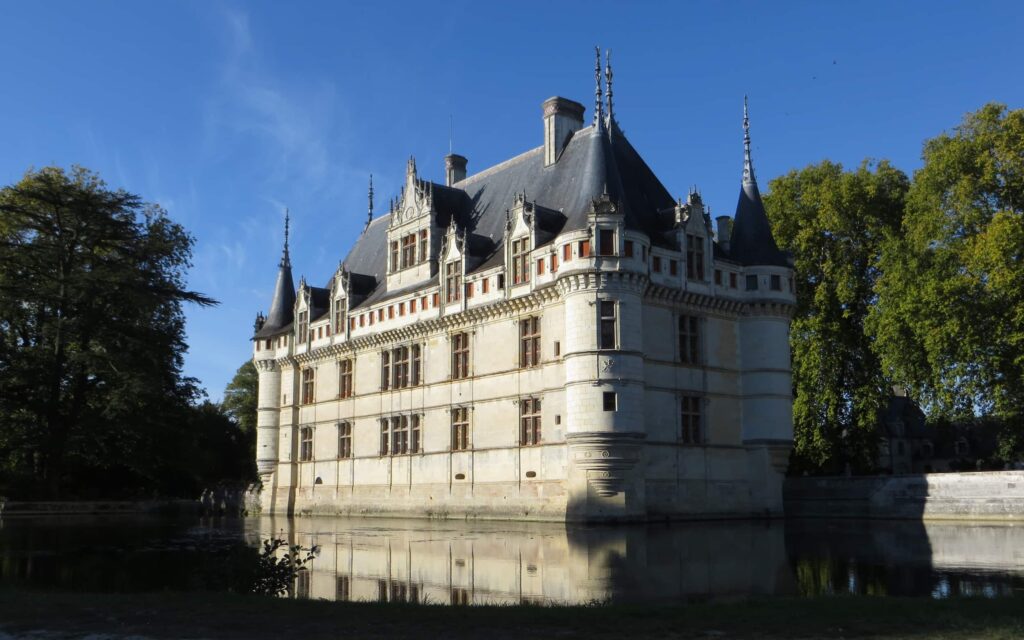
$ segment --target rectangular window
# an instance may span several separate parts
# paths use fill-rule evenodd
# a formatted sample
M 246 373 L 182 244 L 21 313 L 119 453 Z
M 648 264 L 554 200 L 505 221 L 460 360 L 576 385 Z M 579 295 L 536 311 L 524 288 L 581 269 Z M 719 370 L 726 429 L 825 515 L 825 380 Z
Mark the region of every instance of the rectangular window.
M 545 261 L 543 258 L 539 258 L 536 263 L 536 271 L 538 276 L 544 275 L 545 270 Z
M 633 252 L 634 248 L 633 241 L 627 239 L 624 243 L 624 253 L 625 257 L 629 258 L 633 257 Z
M 474 283 L 471 282 L 466 284 L 466 295 L 467 299 L 472 298 L 473 298 L 474 294 Z
M 590 240 L 583 240 L 578 242 L 578 255 L 582 258 L 590 256 Z
M 770 277 L 770 289 L 774 291 L 781 291 L 782 287 L 781 286 L 781 276 L 773 274 Z
M 540 364 L 540 317 L 532 317 L 520 320 L 520 367 L 526 368 L 536 366 Z
M 384 320 L 384 308 L 382 307 L 377 310 L 377 318 L 380 322 Z M 372 323 L 372 310 L 371 312 L 371 325 Z
M 356 328 L 356 319 L 354 318 L 350 318 L 350 329 L 353 330 Z
M 603 410 L 607 412 L 613 412 L 617 410 L 617 394 L 614 392 L 603 392 Z
M 313 427 L 307 426 L 300 428 L 299 447 L 299 461 L 309 461 L 313 460 Z
M 489 278 L 485 278 L 481 281 L 482 293 L 486 295 L 489 291 Z
M 301 404 L 309 404 L 314 402 L 315 398 L 315 368 L 304 368 L 301 373 Z
M 453 379 L 462 379 L 469 376 L 469 333 L 460 333 L 452 335 L 452 361 L 451 370 Z
M 390 351 L 383 351 L 381 355 L 381 389 L 385 391 L 391 388 L 391 376 L 390 355 Z
M 459 261 L 446 263 L 445 269 L 446 277 L 446 303 L 456 302 L 460 299 L 462 280 Z
M 452 409 L 451 414 L 452 423 L 451 426 L 451 450 L 456 451 L 465 450 L 469 450 L 469 409 L 466 407 Z
M 413 414 L 410 418 L 410 453 L 422 453 L 421 423 L 421 416 L 418 414 Z
M 604 256 L 610 256 L 615 255 L 615 235 L 614 230 L 608 229 L 600 229 L 598 238 L 599 240 L 599 248 L 598 246 L 599 255 Z
M 415 313 L 417 310 L 417 300 L 418 299 L 414 298 L 409 301 L 409 306 L 410 314 Z
M 737 273 L 729 273 L 729 284 L 730 288 L 736 289 L 738 285 L 737 284 Z
M 297 333 L 299 340 L 305 341 L 308 337 L 308 311 L 302 311 L 298 313 L 297 324 Z
M 339 379 L 339 387 L 338 394 L 339 398 L 350 398 L 353 394 L 353 361 L 349 359 L 339 361 L 338 365 Z
M 695 235 L 687 234 L 687 279 L 704 281 L 704 239 Z
M 670 271 L 670 275 L 674 276 L 678 275 L 678 265 L 677 261 L 673 259 L 669 261 Z
M 334 332 L 336 334 L 341 332 L 344 330 L 345 320 L 345 306 L 341 300 L 335 300 Z
M 685 444 L 699 444 L 703 441 L 702 424 L 702 398 L 698 396 L 689 395 L 685 395 L 680 397 L 681 431 L 681 441 Z
M 410 384 L 413 386 L 417 386 L 421 384 L 422 372 L 422 352 L 420 344 L 416 344 L 411 347 L 411 356 L 412 360 L 411 379 Z
M 746 278 L 746 291 L 753 291 L 758 289 L 758 282 L 757 275 L 747 275 Z
M 338 458 L 352 458 L 352 433 L 351 424 L 347 422 L 338 423 Z
M 563 263 L 571 261 L 571 244 L 563 245 Z
M 529 281 L 529 267 L 528 263 L 529 257 L 529 238 L 525 238 L 512 241 L 512 273 L 513 285 L 524 283 Z
M 388 418 L 382 418 L 380 421 L 380 438 L 379 455 L 384 456 L 389 455 L 390 449 L 390 427 Z
M 393 319 L 395 314 L 394 313 L 394 305 L 390 305 L 387 307 L 388 319 Z
M 399 245 L 398 241 L 392 241 L 391 244 L 390 263 L 391 261 L 391 271 L 394 272 L 399 270 Z
M 410 352 L 409 347 L 403 346 L 392 350 L 392 378 L 394 388 L 404 388 L 409 386 L 410 360 Z
M 700 327 L 700 319 L 695 316 L 681 315 L 678 319 L 679 361 L 686 364 L 699 364 L 700 360 L 700 348 L 701 344 Z
M 525 446 L 540 444 L 541 439 L 541 402 L 539 398 L 528 398 L 520 401 L 520 445 Z
M 661 273 L 661 258 L 658 256 L 652 256 L 652 270 L 657 273 Z
M 391 418 L 392 442 L 391 455 L 403 455 L 408 453 L 409 441 L 409 421 L 408 416 L 396 416 Z
M 714 272 L 714 284 L 721 286 L 723 282 L 722 274 L 721 270 L 716 269 Z
M 498 274 L 497 277 L 497 288 L 502 291 L 505 287 L 505 275 L 503 274 Z
M 616 349 L 616 302 L 608 300 L 602 300 L 599 305 L 600 313 L 600 322 L 599 349 Z
M 416 234 L 410 234 L 402 237 L 402 268 L 407 268 L 413 266 L 416 262 Z
M 401 301 L 398 305 L 398 315 L 401 317 L 405 315 L 405 303 Z
M 432 294 L 432 305 L 435 309 L 439 304 L 439 293 L 436 293 Z
M 558 269 L 559 261 L 557 253 L 550 255 L 550 271 L 552 274 L 556 273 Z
M 428 260 L 428 234 L 426 230 L 421 230 L 419 234 L 419 262 L 424 262 Z

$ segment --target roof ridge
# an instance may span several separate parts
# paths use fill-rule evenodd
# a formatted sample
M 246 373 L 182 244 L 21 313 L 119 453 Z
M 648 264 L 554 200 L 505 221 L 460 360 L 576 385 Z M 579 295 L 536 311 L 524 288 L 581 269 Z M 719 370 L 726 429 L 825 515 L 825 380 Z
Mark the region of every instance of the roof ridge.
M 487 177 L 516 163 L 524 160 L 532 154 L 543 153 L 543 144 L 541 146 L 531 149 L 511 158 L 491 166 L 456 183 L 452 186 L 459 185 L 470 184 L 479 179 Z

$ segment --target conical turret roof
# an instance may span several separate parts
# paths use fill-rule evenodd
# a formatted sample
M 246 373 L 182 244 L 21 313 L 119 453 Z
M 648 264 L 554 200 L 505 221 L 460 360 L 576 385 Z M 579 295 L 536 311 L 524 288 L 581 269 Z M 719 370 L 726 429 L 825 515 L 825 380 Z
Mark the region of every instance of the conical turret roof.
M 292 275 L 288 242 L 289 226 L 289 217 L 286 213 L 284 247 L 280 263 L 273 296 L 269 312 L 265 322 L 255 336 L 257 338 L 266 337 L 278 334 L 291 325 L 294 319 L 295 289 Z

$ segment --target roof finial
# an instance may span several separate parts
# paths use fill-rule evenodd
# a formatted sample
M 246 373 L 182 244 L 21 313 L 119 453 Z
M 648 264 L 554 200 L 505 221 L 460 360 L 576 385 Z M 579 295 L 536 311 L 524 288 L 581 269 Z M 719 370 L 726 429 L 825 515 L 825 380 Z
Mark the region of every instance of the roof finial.
M 612 86 L 613 74 L 610 59 L 611 53 L 609 48 L 606 52 L 606 57 L 605 76 L 607 91 L 607 100 L 608 120 L 610 125 L 614 121 L 613 108 L 613 91 Z
M 595 83 L 596 87 L 595 96 L 595 100 L 596 104 L 594 117 L 595 121 L 595 125 L 600 129 L 603 125 L 603 106 L 601 82 L 601 64 L 600 47 L 595 45 Z
M 744 113 L 743 118 L 744 140 L 744 158 L 743 183 L 756 183 L 752 164 L 751 151 L 751 142 L 749 130 L 748 99 L 746 95 L 744 97 Z
M 370 224 L 373 218 L 374 204 L 374 189 L 373 187 L 372 172 L 369 176 L 368 203 L 368 211 L 367 226 Z
M 290 213 L 288 207 L 286 210 L 283 255 L 280 264 L 281 267 L 286 267 L 290 268 L 289 241 Z

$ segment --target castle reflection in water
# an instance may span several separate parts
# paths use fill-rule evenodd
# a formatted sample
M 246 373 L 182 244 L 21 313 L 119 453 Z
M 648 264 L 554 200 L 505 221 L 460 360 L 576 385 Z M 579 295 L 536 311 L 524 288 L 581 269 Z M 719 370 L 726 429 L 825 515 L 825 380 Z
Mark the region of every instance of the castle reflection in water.
M 678 523 L 669 526 L 572 528 L 535 523 L 306 518 L 292 519 L 266 517 L 255 520 L 248 534 L 254 538 L 276 536 L 304 546 L 318 545 L 321 552 L 297 581 L 292 595 L 302 598 L 446 604 L 557 603 L 703 601 L 765 596 L 803 596 L 847 593 L 866 595 L 1012 595 L 1024 585 L 1024 528 L 1010 526 L 843 521 Z

